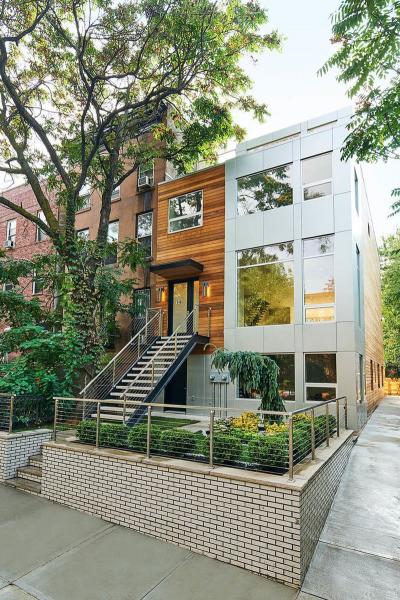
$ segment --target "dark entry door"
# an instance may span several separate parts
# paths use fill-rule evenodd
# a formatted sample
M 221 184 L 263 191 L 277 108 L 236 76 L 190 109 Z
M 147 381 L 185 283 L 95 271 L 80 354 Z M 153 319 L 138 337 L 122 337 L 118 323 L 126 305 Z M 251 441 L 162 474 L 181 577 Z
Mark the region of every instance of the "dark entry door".
M 170 408 L 172 409 L 165 408 L 166 411 L 170 410 L 175 412 L 181 410 L 185 411 L 185 407 L 187 399 L 187 362 L 186 360 L 165 388 L 164 400 L 166 404 L 182 405 L 182 409 L 176 408 Z

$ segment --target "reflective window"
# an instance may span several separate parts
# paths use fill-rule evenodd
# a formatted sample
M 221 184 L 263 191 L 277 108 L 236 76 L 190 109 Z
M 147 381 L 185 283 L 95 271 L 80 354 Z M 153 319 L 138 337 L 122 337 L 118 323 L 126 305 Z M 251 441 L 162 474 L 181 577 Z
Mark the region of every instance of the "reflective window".
M 198 227 L 203 224 L 203 194 L 202 190 L 192 192 L 173 198 L 169 199 L 169 233 L 171 233 L 187 229 Z
M 154 162 L 155 161 L 151 160 L 139 165 L 138 172 L 138 186 L 145 185 L 154 185 Z
M 152 237 L 153 215 L 152 211 L 143 213 L 137 214 L 137 239 L 141 244 L 145 250 L 146 256 L 152 256 Z
M 336 397 L 337 372 L 336 369 L 336 354 L 305 354 L 305 388 L 307 401 L 325 401 Z
M 237 180 L 237 189 L 238 215 L 251 214 L 256 212 L 268 210 L 284 206 L 293 204 L 292 168 L 291 164 L 285 165 L 242 177 Z
M 119 237 L 119 221 L 114 221 L 109 223 L 108 228 L 108 243 L 111 244 L 107 253 L 107 256 L 104 261 L 104 264 L 113 264 L 117 263 L 117 244 Z
M 48 238 L 47 234 L 38 226 L 37 225 L 36 234 L 36 241 L 40 242 Z M 37 214 L 38 218 L 42 221 L 47 224 L 47 222 L 43 211 L 41 210 L 37 212 Z
M 117 186 L 112 192 L 111 197 L 111 201 L 114 201 L 120 199 L 120 186 Z
M 332 153 L 330 152 L 302 160 L 302 174 L 303 196 L 304 200 L 322 197 L 332 194 Z
M 304 316 L 305 322 L 316 322 L 331 321 L 335 320 L 335 293 L 334 270 L 334 235 L 329 235 L 303 240 L 304 304 Z
M 44 285 L 42 279 L 37 275 L 35 271 L 34 270 L 32 281 L 32 293 L 33 295 L 40 294 L 42 293 L 44 289 Z
M 288 242 L 280 244 L 245 250 L 237 253 L 238 307 L 238 326 L 247 326 L 289 324 L 294 320 L 293 242 Z
M 91 208 L 91 189 L 90 184 L 86 183 L 82 187 L 79 193 L 78 206 L 77 210 L 86 210 Z
M 77 233 L 78 238 L 85 240 L 88 240 L 89 238 L 89 228 L 85 228 L 87 229 L 78 230 Z
M 278 383 L 279 389 L 279 393 L 283 401 L 295 401 L 295 354 L 275 354 L 273 355 L 267 355 L 276 362 L 279 368 Z M 252 390 L 249 392 L 245 392 L 239 384 L 239 398 L 245 398 L 260 399 L 261 395 L 259 390 Z
M 15 246 L 16 238 L 16 219 L 12 219 L 7 221 L 6 226 L 6 237 L 7 241 L 11 242 L 12 245 Z

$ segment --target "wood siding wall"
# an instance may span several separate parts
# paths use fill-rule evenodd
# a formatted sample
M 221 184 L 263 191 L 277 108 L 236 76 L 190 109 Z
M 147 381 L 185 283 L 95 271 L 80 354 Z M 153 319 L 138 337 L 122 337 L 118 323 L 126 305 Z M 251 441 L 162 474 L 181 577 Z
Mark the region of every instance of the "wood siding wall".
M 158 186 L 157 237 L 155 245 L 155 258 L 154 263 L 158 264 L 171 262 L 187 259 L 192 259 L 202 264 L 205 268 L 199 277 L 200 287 L 200 316 L 199 333 L 207 335 L 207 307 L 211 306 L 211 332 L 210 343 L 218 347 L 224 345 L 224 240 L 225 188 L 225 168 L 223 164 L 175 180 Z M 196 190 L 203 190 L 203 226 L 169 234 L 168 229 L 168 199 Z M 154 305 L 167 311 L 168 301 L 168 281 L 157 275 L 155 287 L 161 286 L 165 288 L 164 300 L 160 303 L 156 302 L 156 289 L 152 295 Z M 209 283 L 209 297 L 203 298 L 201 294 L 201 284 L 204 280 Z M 212 346 L 209 351 L 213 350 Z
M 384 395 L 384 380 L 382 373 L 384 364 L 381 299 L 380 272 L 379 256 L 372 221 L 365 194 L 363 189 L 363 206 L 361 224 L 363 229 L 362 234 L 363 269 L 364 287 L 364 307 L 365 341 L 364 364 L 366 397 L 367 401 L 368 413 L 372 412 Z

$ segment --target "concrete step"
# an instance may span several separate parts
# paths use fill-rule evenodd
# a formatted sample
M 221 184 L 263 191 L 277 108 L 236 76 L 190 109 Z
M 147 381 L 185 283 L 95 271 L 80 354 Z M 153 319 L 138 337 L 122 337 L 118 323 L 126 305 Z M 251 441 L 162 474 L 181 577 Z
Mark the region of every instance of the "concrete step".
M 17 477 L 22 479 L 34 481 L 40 483 L 42 476 L 42 468 L 37 466 L 28 466 L 22 467 L 17 468 Z
M 15 478 L 9 479 L 4 482 L 7 486 L 13 487 L 19 490 L 35 495 L 40 495 L 41 491 L 41 484 L 35 481 L 32 481 L 17 477 Z
M 34 455 L 29 457 L 29 466 L 33 466 L 40 467 L 42 466 L 43 458 L 42 454 L 37 454 L 39 455 Z

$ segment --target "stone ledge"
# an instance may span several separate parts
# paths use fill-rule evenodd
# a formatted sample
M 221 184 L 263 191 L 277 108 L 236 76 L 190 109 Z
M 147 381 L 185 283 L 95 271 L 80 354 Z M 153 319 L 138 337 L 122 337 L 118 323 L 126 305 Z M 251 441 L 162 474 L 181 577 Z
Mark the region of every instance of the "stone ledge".
M 0 431 L 0 439 L 6 439 L 19 438 L 35 436 L 37 435 L 52 434 L 52 430 L 43 428 L 43 429 L 28 430 L 26 431 L 9 433 L 7 432 Z
M 67 443 L 60 443 L 51 441 L 43 443 L 44 447 L 59 449 L 133 463 L 141 463 L 157 467 L 205 475 L 220 478 L 267 486 L 283 488 L 300 492 L 303 488 L 307 486 L 327 460 L 331 458 L 354 433 L 352 430 L 344 430 L 339 437 L 331 438 L 329 447 L 320 446 L 317 450 L 318 455 L 315 461 L 309 461 L 295 466 L 294 480 L 290 482 L 288 474 L 278 475 L 229 467 L 219 466 L 211 467 L 205 464 L 192 461 L 165 457 L 152 457 L 148 458 L 144 455 L 123 450 L 101 448 L 97 449 L 87 445 L 73 442 Z

